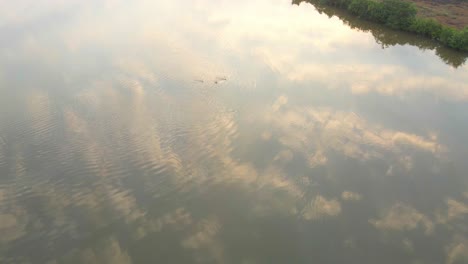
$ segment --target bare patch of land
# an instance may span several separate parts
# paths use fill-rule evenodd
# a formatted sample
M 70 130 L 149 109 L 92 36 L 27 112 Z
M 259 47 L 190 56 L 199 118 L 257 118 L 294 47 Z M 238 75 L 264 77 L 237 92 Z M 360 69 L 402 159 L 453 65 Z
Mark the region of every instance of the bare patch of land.
M 458 0 L 410 0 L 417 6 L 418 12 L 418 16 L 426 18 L 432 18 L 438 21 L 442 24 L 459 29 L 463 29 L 463 28 L 468 26 L 468 1 Z

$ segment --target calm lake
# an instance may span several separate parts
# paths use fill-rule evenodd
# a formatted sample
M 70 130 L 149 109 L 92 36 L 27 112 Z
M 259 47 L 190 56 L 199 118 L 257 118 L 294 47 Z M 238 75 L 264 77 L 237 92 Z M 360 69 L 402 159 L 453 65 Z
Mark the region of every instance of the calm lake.
M 272 263 L 419 264 L 468 264 L 468 76 L 467 55 L 439 47 L 436 43 L 359 20 L 337 10 L 320 8 L 304 2 L 287 0 L 95 0 L 0 1 L 0 263 L 112 263 L 197 263 L 268 264 Z

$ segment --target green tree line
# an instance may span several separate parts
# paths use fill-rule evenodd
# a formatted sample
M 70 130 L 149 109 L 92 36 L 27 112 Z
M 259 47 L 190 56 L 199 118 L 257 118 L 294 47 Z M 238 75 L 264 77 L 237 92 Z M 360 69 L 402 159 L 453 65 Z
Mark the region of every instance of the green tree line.
M 363 19 L 379 23 L 384 24 L 391 28 L 415 33 L 419 35 L 425 36 L 437 41 L 448 47 L 458 50 L 464 51 L 468 51 L 468 26 L 460 30 L 443 25 L 434 19 L 430 19 L 417 17 L 417 10 L 414 4 L 401 0 L 384 0 L 380 1 L 374 0 L 307 0 L 308 2 L 331 6 L 344 9 L 357 16 Z
M 437 42 L 433 41 L 429 38 L 422 38 L 415 34 L 406 31 L 392 30 L 391 28 L 366 20 L 357 18 L 355 15 L 344 9 L 332 6 L 313 3 L 314 6 L 319 13 L 327 15 L 329 18 L 336 17 L 342 21 L 345 24 L 353 29 L 371 33 L 377 43 L 385 48 L 397 45 L 411 45 L 423 50 L 434 50 L 435 54 L 445 63 L 456 68 L 464 65 L 467 59 L 468 52 L 460 52 L 454 49 L 441 45 Z M 306 0 L 294 0 L 293 4 L 299 5 L 303 2 L 309 2 Z

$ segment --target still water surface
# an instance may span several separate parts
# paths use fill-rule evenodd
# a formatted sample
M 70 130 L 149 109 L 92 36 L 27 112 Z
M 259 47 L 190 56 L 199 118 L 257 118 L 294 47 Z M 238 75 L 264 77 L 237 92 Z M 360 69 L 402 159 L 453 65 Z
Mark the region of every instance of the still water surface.
M 468 69 L 466 55 L 445 50 L 430 42 L 347 17 L 331 10 L 319 12 L 309 3 L 293 4 L 287 0 L 158 0 L 40 1 L 1 1 L 0 6 L 0 263 L 350 263 L 360 264 L 387 263 L 468 263 Z

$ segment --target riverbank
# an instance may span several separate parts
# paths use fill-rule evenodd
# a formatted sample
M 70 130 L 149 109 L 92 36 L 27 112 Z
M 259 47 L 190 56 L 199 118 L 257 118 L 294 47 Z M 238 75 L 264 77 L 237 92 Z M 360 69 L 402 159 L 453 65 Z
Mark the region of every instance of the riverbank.
M 430 38 L 437 41 L 445 46 L 458 50 L 464 51 L 468 51 L 468 27 L 464 27 L 463 29 L 459 29 L 460 25 L 456 27 L 450 26 L 446 23 L 443 23 L 433 17 L 433 13 L 427 12 L 422 12 L 420 7 L 414 3 L 401 0 L 385 0 L 381 1 L 373 0 L 293 0 L 293 3 L 308 2 L 317 6 L 330 6 L 344 10 L 359 18 L 370 21 L 386 25 L 390 28 L 409 32 Z
M 468 1 L 460 0 L 411 0 L 416 6 L 418 11 L 417 16 L 422 18 L 426 18 L 433 19 L 446 26 L 453 27 L 453 28 L 462 29 L 468 26 Z

